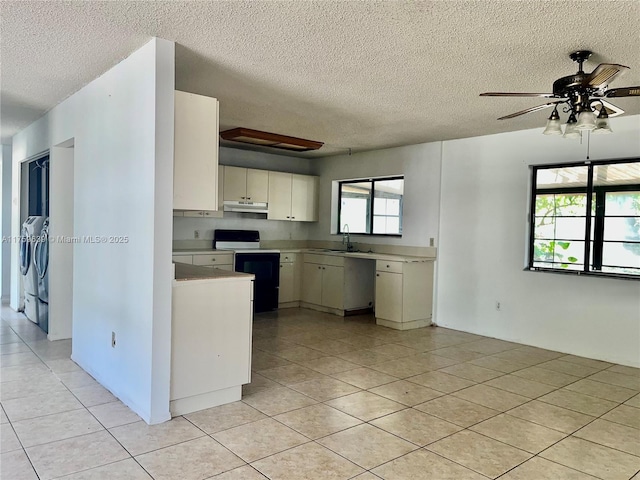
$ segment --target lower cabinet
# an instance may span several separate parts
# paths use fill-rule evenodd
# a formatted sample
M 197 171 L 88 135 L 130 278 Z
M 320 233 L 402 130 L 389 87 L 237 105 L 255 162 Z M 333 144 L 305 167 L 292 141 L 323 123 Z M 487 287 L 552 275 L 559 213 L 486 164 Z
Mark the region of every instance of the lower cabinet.
M 371 261 L 353 259 L 330 255 L 305 254 L 303 266 L 302 302 L 304 306 L 343 315 L 346 311 L 366 309 L 373 305 L 373 267 Z
M 280 261 L 279 292 L 279 308 L 294 307 L 298 307 L 301 297 L 301 291 L 300 287 L 302 274 L 301 267 L 301 263 L 297 261 L 298 254 L 289 252 L 281 252 Z
M 170 398 L 170 412 L 173 417 L 240 400 L 242 395 L 242 385 L 251 382 L 251 348 L 253 309 L 253 280 L 245 278 L 228 277 L 208 280 L 174 281 L 172 289 L 171 369 Z
M 376 265 L 375 314 L 377 324 L 396 329 L 403 330 L 417 328 L 431 324 L 433 296 L 433 262 L 402 262 L 377 260 Z

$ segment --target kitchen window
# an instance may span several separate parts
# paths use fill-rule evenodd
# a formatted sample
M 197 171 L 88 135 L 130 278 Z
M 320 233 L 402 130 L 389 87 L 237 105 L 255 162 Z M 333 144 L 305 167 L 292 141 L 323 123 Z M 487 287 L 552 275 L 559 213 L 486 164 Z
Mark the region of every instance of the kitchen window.
M 532 170 L 533 184 L 531 202 L 529 256 L 529 269 L 582 273 L 631 278 L 640 278 L 640 159 L 616 161 L 603 161 L 547 166 L 534 166 Z
M 352 234 L 383 235 L 402 236 L 402 216 L 404 181 L 403 177 L 387 177 L 385 178 L 349 180 L 339 182 L 339 202 L 338 223 L 337 233 L 343 233 L 348 232 Z

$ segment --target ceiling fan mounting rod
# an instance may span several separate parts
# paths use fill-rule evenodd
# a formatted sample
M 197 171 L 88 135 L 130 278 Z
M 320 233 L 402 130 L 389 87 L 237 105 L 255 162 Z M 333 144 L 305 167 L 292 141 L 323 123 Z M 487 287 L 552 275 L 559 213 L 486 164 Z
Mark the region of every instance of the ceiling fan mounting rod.
M 592 54 L 592 52 L 587 50 L 581 50 L 573 52 L 569 55 L 571 59 L 579 64 L 579 70 L 578 74 L 584 73 L 583 68 L 583 64 Z

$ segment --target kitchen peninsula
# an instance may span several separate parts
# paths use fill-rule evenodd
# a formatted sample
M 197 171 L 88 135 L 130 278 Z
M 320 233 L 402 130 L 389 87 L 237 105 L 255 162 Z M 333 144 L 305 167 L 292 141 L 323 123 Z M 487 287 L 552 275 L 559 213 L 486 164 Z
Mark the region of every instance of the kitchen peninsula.
M 253 315 L 253 287 L 254 275 L 174 262 L 175 271 L 172 292 L 172 342 L 170 408 L 171 415 L 176 416 L 240 400 L 242 392 L 242 385 L 250 382 L 252 323 Z

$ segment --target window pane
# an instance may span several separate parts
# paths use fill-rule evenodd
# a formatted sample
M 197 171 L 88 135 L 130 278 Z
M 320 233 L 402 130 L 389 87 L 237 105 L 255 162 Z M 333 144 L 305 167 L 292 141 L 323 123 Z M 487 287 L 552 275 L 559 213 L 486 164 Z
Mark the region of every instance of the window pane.
M 637 269 L 625 267 L 613 267 L 603 266 L 602 271 L 602 272 L 611 273 L 615 273 L 631 275 L 640 275 L 640 269 Z
M 403 193 L 404 179 L 395 179 L 393 180 L 374 180 L 374 217 L 373 234 L 401 234 L 401 208 Z M 386 217 L 375 217 L 378 215 L 383 215 Z
M 640 162 L 631 162 L 627 163 L 616 163 L 604 165 L 594 165 L 594 186 L 606 186 L 631 185 L 640 183 Z
M 540 217 L 559 216 L 586 216 L 586 194 L 579 194 L 540 194 L 536 196 L 536 206 L 535 215 Z
M 399 217 L 387 217 L 387 232 L 385 233 L 392 234 L 400 234 L 400 222 Z
M 555 219 L 556 223 L 555 239 L 571 240 L 584 240 L 585 236 L 586 220 L 585 218 L 558 217 Z
M 383 198 L 377 198 L 374 202 L 374 215 L 386 215 L 387 211 L 387 199 Z M 374 229 L 375 231 L 375 226 Z
M 398 199 L 393 199 L 391 198 L 386 200 L 387 210 L 387 214 L 390 215 L 399 216 L 400 214 L 400 200 Z
M 544 261 L 570 265 L 571 264 L 582 264 L 584 259 L 584 241 L 558 241 L 534 240 L 534 261 Z
M 627 216 L 635 216 L 640 217 L 640 192 L 637 192 L 614 192 L 606 194 L 605 203 L 605 215 L 610 216 L 620 215 Z M 640 182 L 640 177 L 636 181 Z
M 629 267 L 634 268 L 640 268 L 640 243 L 616 242 L 605 242 L 603 246 L 603 271 L 605 266 Z
M 604 240 L 633 241 L 640 242 L 640 217 L 605 217 L 604 236 Z
M 343 227 L 348 224 L 348 229 L 350 233 L 369 233 L 369 218 L 370 198 L 372 182 L 354 182 L 352 183 L 341 183 L 341 201 L 339 225 L 339 232 L 347 230 Z
M 583 187 L 587 187 L 588 171 L 588 166 L 569 166 L 571 167 L 549 168 L 539 168 L 536 175 L 537 181 L 536 185 L 537 189 L 548 188 L 557 188 L 561 187 L 566 188 Z

